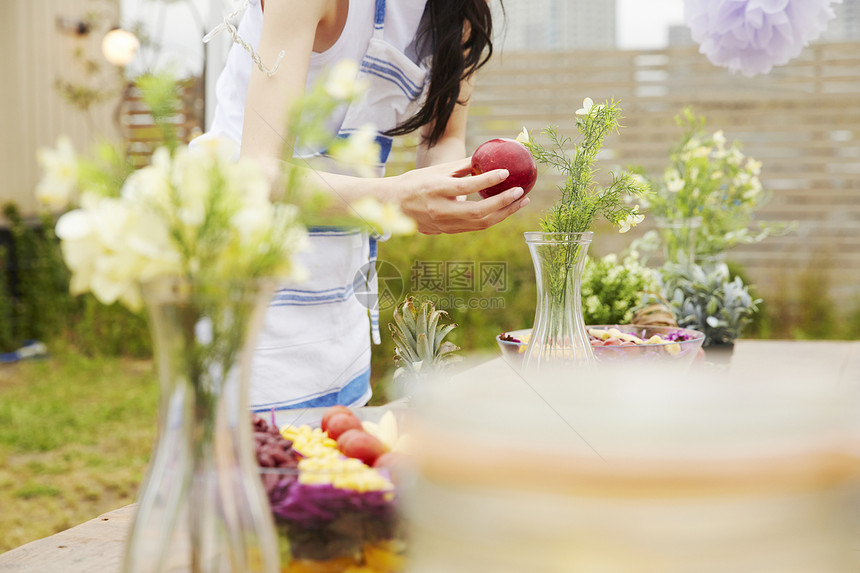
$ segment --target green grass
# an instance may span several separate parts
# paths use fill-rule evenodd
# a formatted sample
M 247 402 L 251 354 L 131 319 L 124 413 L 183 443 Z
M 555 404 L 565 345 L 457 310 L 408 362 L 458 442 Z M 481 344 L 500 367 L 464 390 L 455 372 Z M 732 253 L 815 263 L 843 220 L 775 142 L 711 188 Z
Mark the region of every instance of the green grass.
M 60 531 L 133 501 L 144 473 L 155 435 L 158 387 L 151 361 L 110 358 L 86 358 L 75 352 L 60 349 L 48 360 L 0 366 L 0 524 L 0 552 Z

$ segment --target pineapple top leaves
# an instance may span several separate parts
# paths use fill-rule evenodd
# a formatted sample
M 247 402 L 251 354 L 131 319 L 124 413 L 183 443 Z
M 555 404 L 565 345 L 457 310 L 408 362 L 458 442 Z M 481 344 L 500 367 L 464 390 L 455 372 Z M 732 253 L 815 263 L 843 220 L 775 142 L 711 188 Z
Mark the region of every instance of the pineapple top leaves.
M 417 307 L 414 297 L 407 297 L 405 301 L 396 307 L 393 314 L 394 322 L 388 325 L 395 344 L 395 361 L 397 368 L 394 375 L 395 380 L 405 375 L 412 380 L 431 377 L 444 371 L 445 367 L 459 359 L 454 353 L 460 348 L 444 339 L 458 324 L 447 322 L 448 314 L 442 310 L 436 310 L 434 304 L 427 299 Z

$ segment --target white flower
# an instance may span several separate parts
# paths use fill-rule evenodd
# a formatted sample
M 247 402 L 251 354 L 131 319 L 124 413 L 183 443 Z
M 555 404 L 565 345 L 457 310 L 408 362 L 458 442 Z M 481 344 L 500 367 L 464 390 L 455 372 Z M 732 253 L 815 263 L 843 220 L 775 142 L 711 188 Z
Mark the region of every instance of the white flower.
M 640 223 L 644 220 L 644 215 L 638 213 L 638 206 L 634 206 L 630 213 L 624 218 L 618 221 L 619 229 L 619 233 L 625 233 Z
M 364 92 L 366 88 L 365 82 L 358 78 L 359 70 L 359 65 L 356 61 L 348 59 L 343 59 L 334 65 L 325 82 L 325 91 L 332 97 L 339 100 L 348 100 Z
M 525 126 L 524 125 L 521 132 L 517 135 L 516 140 L 524 145 L 530 143 L 530 136 Z
M 723 130 L 717 130 L 713 135 L 713 139 L 715 143 L 718 147 L 723 147 L 726 143 L 726 139 Z
M 179 256 L 171 243 L 165 226 L 159 218 L 121 198 L 99 197 L 88 193 L 82 197 L 81 208 L 65 213 L 57 222 L 56 233 L 61 242 L 64 259 L 72 274 L 70 289 L 74 295 L 89 291 L 102 303 L 111 304 L 119 300 L 133 310 L 139 309 L 141 304 L 138 283 L 163 274 L 179 271 Z
M 698 167 L 694 167 L 690 169 L 689 175 L 689 179 L 693 181 L 697 181 L 699 174 L 699 169 Z
M 634 173 L 630 175 L 631 182 L 638 188 L 645 190 L 649 189 L 649 184 L 645 177 L 638 173 Z
M 728 154 L 727 160 L 730 165 L 735 166 L 739 166 L 743 162 L 744 156 L 742 152 L 736 147 L 732 147 Z
M 704 146 L 699 146 L 693 149 L 691 153 L 691 157 L 695 159 L 704 158 L 708 157 L 711 151 L 710 147 Z
M 583 101 L 583 107 L 576 111 L 576 115 L 582 115 L 587 116 L 591 114 L 592 110 L 597 111 L 605 107 L 603 104 L 595 106 L 593 101 L 590 97 L 586 97 Z
M 685 183 L 676 169 L 671 168 L 666 170 L 664 177 L 664 181 L 669 192 L 676 193 L 680 191 L 684 188 Z
M 269 182 L 260 164 L 248 159 L 234 160 L 235 150 L 231 145 L 216 141 L 192 149 L 180 148 L 172 155 L 165 149 L 156 150 L 151 164 L 129 176 L 118 198 L 103 197 L 90 192 L 82 195 L 80 208 L 65 214 L 58 221 L 56 228 L 64 258 L 72 274 L 70 287 L 74 295 L 88 291 L 106 305 L 118 301 L 135 310 L 141 307 L 139 284 L 158 277 L 185 275 L 210 280 L 265 276 L 298 280 L 303 278 L 302 270 L 292 263 L 293 255 L 307 244 L 306 231 L 299 221 L 298 208 L 283 204 L 273 205 L 269 199 Z
M 743 199 L 748 200 L 753 198 L 760 193 L 763 189 L 762 185 L 758 177 L 752 177 L 749 182 L 749 187 L 742 195 Z
M 413 219 L 405 215 L 395 204 L 387 202 L 383 203 L 372 197 L 365 197 L 353 203 L 352 208 L 356 214 L 360 218 L 382 235 L 404 235 L 414 233 L 417 229 L 417 224 Z
M 67 136 L 59 136 L 55 149 L 45 148 L 40 148 L 37 153 L 37 160 L 44 173 L 36 188 L 36 195 L 41 203 L 54 210 L 58 210 L 67 206 L 70 202 L 77 183 L 78 173 L 78 160 L 70 140 Z
M 331 146 L 329 152 L 332 158 L 349 168 L 359 176 L 364 177 L 373 177 L 377 175 L 376 167 L 379 163 L 380 155 L 380 147 L 376 140 L 378 130 L 371 124 L 366 124 L 353 132 L 345 139 L 340 139 Z
M 761 162 L 757 161 L 752 158 L 747 159 L 746 167 L 752 174 L 756 176 L 760 175 L 762 164 Z

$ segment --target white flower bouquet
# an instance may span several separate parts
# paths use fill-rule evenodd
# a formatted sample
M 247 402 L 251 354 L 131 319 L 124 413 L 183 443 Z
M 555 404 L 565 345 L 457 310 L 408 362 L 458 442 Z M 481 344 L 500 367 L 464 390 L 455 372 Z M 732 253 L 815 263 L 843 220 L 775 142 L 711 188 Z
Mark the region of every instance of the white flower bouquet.
M 74 294 L 90 291 L 103 303 L 110 304 L 118 300 L 133 310 L 141 308 L 139 284 L 161 276 L 170 276 L 209 281 L 262 278 L 299 278 L 301 271 L 291 263 L 292 256 L 306 244 L 306 233 L 299 221 L 297 206 L 270 202 L 270 183 L 257 164 L 249 160 L 233 161 L 235 151 L 227 141 L 212 140 L 194 149 L 179 148 L 172 156 L 166 148 L 159 148 L 154 155 L 152 164 L 135 172 L 127 179 L 116 197 L 87 190 L 81 194 L 80 207 L 62 215 L 57 222 L 56 230 L 65 260 L 72 273 L 70 288 Z
M 708 133 L 704 128 L 704 117 L 697 117 L 688 107 L 675 120 L 684 130 L 681 140 L 670 154 L 670 164 L 659 181 L 650 181 L 654 193 L 644 200 L 651 215 L 670 221 L 678 221 L 697 217 L 701 218 L 701 225 L 696 232 L 694 247 L 696 256 L 707 257 L 721 253 L 738 244 L 759 242 L 768 236 L 786 231 L 789 227 L 787 223 L 759 222 L 754 226 L 756 211 L 770 198 L 759 179 L 762 163 L 744 155 L 738 142 L 728 142 L 722 131 Z

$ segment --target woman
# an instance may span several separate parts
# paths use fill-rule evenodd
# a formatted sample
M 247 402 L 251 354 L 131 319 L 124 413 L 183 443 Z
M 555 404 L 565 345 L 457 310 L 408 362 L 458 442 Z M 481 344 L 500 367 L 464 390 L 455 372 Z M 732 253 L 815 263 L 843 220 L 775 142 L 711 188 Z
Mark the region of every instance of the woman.
M 468 178 L 470 163 L 465 151 L 465 128 L 473 74 L 491 55 L 491 14 L 484 0 L 267 0 L 252 1 L 238 29 L 241 38 L 256 48 L 262 63 L 272 65 L 284 51 L 275 74 L 263 73 L 240 46 L 233 46 L 218 84 L 218 106 L 209 136 L 226 135 L 241 142 L 241 155 L 265 160 L 282 157 L 287 111 L 321 72 L 342 58 L 361 62 L 360 76 L 370 85 L 364 98 L 337 112 L 329 124 L 341 137 L 370 122 L 377 127 L 381 153 L 378 178 L 359 178 L 331 171 L 315 172 L 335 196 L 348 203 L 366 196 L 394 202 L 417 222 L 419 232 L 428 234 L 453 233 L 484 229 L 508 217 L 528 203 L 519 187 L 481 201 L 457 201 L 458 196 L 469 195 L 503 181 L 509 174 L 503 169 Z M 368 326 L 378 344 L 378 316 L 373 304 L 370 310 L 355 297 L 356 274 L 376 256 L 376 239 L 349 229 L 328 228 L 311 230 L 311 247 L 300 259 L 311 275 L 308 281 L 279 290 L 270 307 L 254 359 L 251 395 L 252 408 L 258 410 L 365 403 L 370 398 L 370 349 Z M 381 177 L 393 136 L 418 130 L 421 135 L 415 170 L 395 177 Z M 321 150 L 302 150 L 298 141 L 296 155 L 325 155 Z

